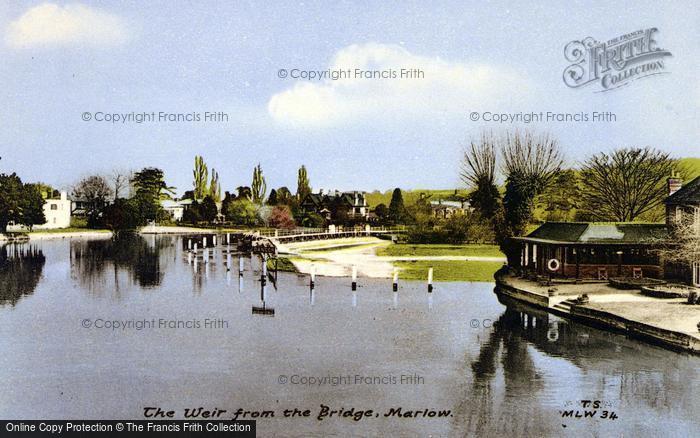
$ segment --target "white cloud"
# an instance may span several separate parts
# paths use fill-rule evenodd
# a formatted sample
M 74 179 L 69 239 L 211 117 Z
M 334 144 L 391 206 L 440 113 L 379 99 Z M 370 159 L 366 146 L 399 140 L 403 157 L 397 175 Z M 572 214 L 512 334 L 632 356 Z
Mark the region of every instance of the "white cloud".
M 272 96 L 268 104 L 268 112 L 278 122 L 292 126 L 305 127 L 325 126 L 350 122 L 362 119 L 395 119 L 405 117 L 456 116 L 467 117 L 469 108 L 516 103 L 526 94 L 530 86 L 527 80 L 507 68 L 478 63 L 470 64 L 448 62 L 438 58 L 425 57 L 413 54 L 401 46 L 372 43 L 364 45 L 352 45 L 338 51 L 327 69 L 334 70 L 356 69 L 376 71 L 394 70 L 398 75 L 402 69 L 421 69 L 424 73 L 424 78 L 408 79 L 364 79 L 351 77 L 350 79 L 311 81 L 287 78 L 288 81 L 297 81 L 292 87 Z
M 125 42 L 128 38 L 128 33 L 125 24 L 121 18 L 98 9 L 78 4 L 70 4 L 62 7 L 52 3 L 44 3 L 26 11 L 22 16 L 9 24 L 5 37 L 8 45 L 15 48 L 23 48 L 74 45 L 90 45 L 94 46 L 115 45 Z

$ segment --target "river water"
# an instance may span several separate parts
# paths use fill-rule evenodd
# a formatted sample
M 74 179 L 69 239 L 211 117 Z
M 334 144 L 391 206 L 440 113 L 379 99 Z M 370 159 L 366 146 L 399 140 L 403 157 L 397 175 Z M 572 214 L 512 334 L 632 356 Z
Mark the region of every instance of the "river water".
M 223 419 L 230 419 L 236 410 L 274 413 L 258 420 L 259 436 L 653 436 L 700 436 L 700 359 L 626 338 L 498 300 L 492 283 L 437 283 L 431 296 L 422 282 L 402 282 L 397 294 L 392 293 L 390 280 L 361 279 L 354 295 L 348 279 L 318 277 L 312 294 L 308 277 L 279 272 L 276 287 L 269 281 L 262 292 L 259 262 L 244 256 L 244 275 L 239 282 L 239 255 L 232 255 L 230 272 L 220 245 L 208 265 L 188 262 L 184 237 L 133 237 L 117 240 L 60 240 L 2 246 L 0 250 L 0 417 L 7 419 L 143 419 L 146 406 L 174 410 L 181 419 L 186 408 L 226 409 Z M 318 417 L 323 406 L 350 411 L 350 417 Z M 302 416 L 284 417 L 284 411 L 297 408 Z M 400 412 L 421 411 L 412 417 L 384 414 Z M 597 407 L 587 405 L 584 400 L 598 401 Z

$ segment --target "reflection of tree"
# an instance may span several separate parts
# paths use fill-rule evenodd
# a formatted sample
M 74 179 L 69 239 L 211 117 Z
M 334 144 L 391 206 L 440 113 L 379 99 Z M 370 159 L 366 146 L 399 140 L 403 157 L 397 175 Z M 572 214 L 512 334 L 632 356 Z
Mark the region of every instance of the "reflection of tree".
M 14 306 L 22 296 L 29 295 L 33 293 L 42 275 L 43 267 L 45 263 L 45 257 L 42 251 L 34 246 L 13 244 L 0 247 L 0 306 L 9 303 Z
M 483 342 L 478 356 L 472 364 L 473 382 L 468 395 L 464 397 L 458 408 L 458 416 L 465 419 L 468 434 L 478 436 L 493 435 L 495 431 L 498 435 L 535 434 L 540 426 L 535 403 L 530 403 L 542 389 L 543 384 L 528 350 L 528 344 L 523 339 L 543 330 L 546 338 L 547 320 L 539 320 L 508 308 L 495 322 L 487 340 Z M 499 359 L 502 367 L 504 382 L 504 401 L 495 408 L 493 404 L 498 401 L 500 388 L 494 387 L 494 380 L 497 374 Z
M 74 275 L 83 283 L 93 288 L 104 284 L 106 270 L 111 267 L 114 273 L 115 286 L 118 290 L 118 271 L 125 270 L 130 273 L 132 279 L 142 287 L 147 288 L 160 286 L 164 273 L 161 267 L 160 254 L 169 246 L 167 239 L 155 239 L 151 242 L 136 234 L 126 233 L 120 233 L 118 237 L 110 240 L 92 240 L 71 242 L 71 257 Z

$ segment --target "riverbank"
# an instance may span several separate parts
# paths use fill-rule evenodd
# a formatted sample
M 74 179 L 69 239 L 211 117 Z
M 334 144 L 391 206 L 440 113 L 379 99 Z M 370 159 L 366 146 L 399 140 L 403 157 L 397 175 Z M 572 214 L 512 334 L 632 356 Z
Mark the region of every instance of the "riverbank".
M 689 351 L 700 354 L 700 334 L 697 325 L 700 320 L 700 306 L 687 304 L 684 298 L 665 299 L 642 295 L 641 291 L 614 289 L 606 283 L 582 284 L 558 284 L 551 286 L 546 286 L 508 274 L 499 273 L 496 277 L 497 293 L 544 309 L 552 313 L 571 318 L 590 324 L 623 332 L 632 337 L 643 339 L 669 348 Z M 580 304 L 574 300 L 583 294 L 588 294 L 589 300 L 586 304 Z
M 49 231 L 38 231 L 13 235 L 0 234 L 0 241 L 9 242 L 20 242 L 44 240 L 59 239 L 108 239 L 112 237 L 112 232 L 105 230 L 73 230 L 69 231 L 59 230 L 53 230 Z
M 492 281 L 494 273 L 504 264 L 505 258 L 488 245 L 414 245 L 392 244 L 391 242 L 373 237 L 361 237 L 287 243 L 283 244 L 276 242 L 279 252 L 286 258 L 285 267 L 292 267 L 298 272 L 309 274 L 313 268 L 316 274 L 321 276 L 342 277 L 351 276 L 352 266 L 356 266 L 359 277 L 382 278 L 391 278 L 396 267 L 399 271 L 399 277 L 403 280 L 427 280 L 428 270 L 433 267 L 435 281 Z

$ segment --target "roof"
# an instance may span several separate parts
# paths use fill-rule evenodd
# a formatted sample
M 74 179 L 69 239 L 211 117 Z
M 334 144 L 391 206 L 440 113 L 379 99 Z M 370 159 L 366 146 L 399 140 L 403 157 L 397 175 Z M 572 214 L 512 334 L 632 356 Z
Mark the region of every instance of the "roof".
M 525 237 L 515 239 L 547 243 L 592 244 L 648 244 L 655 243 L 668 237 L 668 230 L 665 224 L 631 223 L 591 223 L 569 222 L 547 222 Z
M 668 204 L 679 205 L 677 204 L 686 205 L 700 204 L 700 176 L 699 176 L 683 186 L 683 187 L 673 194 L 666 198 L 665 203 Z

